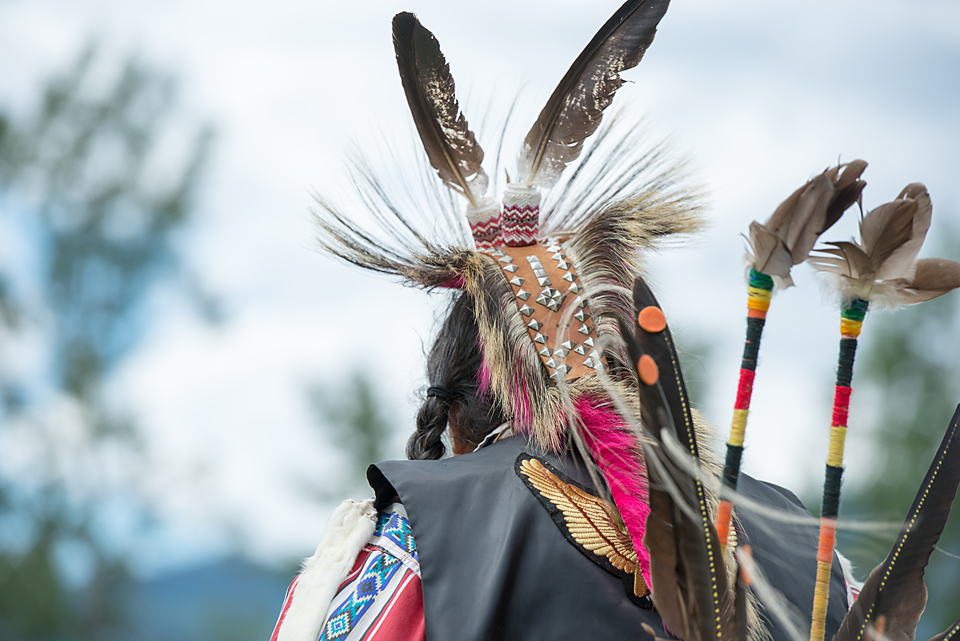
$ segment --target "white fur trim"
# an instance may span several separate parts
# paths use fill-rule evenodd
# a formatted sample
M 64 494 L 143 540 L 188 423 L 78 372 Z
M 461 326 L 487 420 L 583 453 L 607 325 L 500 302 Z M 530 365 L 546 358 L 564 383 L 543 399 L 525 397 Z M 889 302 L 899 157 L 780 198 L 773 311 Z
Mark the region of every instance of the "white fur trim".
M 372 499 L 357 502 L 346 500 L 332 514 L 323 537 L 314 555 L 304 561 L 302 572 L 298 580 L 290 606 L 279 631 L 278 641 L 316 641 L 326 618 L 329 607 L 340 584 L 346 577 L 364 544 L 369 540 L 375 530 L 377 515 Z

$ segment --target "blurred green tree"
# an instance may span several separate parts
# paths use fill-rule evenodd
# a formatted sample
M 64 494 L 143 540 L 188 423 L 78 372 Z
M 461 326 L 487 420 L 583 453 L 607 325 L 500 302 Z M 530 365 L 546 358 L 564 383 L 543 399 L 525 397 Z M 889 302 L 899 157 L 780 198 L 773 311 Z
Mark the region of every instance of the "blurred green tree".
M 387 417 L 389 413 L 384 401 L 377 393 L 370 377 L 361 371 L 356 371 L 346 380 L 334 387 L 320 383 L 313 384 L 307 390 L 307 396 L 317 422 L 341 454 L 340 467 L 336 472 L 334 479 L 325 479 L 322 487 L 312 482 L 308 483 L 311 493 L 323 501 L 338 501 L 353 496 L 357 498 L 364 497 L 370 493 L 366 480 L 366 469 L 371 464 L 392 457 L 402 456 L 402 452 L 394 452 L 390 447 L 396 428 Z
M 103 386 L 110 370 L 136 345 L 147 325 L 145 302 L 160 283 L 188 284 L 179 271 L 176 234 L 189 221 L 212 136 L 210 128 L 186 126 L 174 120 L 175 84 L 171 78 L 134 59 L 119 67 L 105 64 L 90 46 L 76 62 L 46 85 L 34 112 L 19 117 L 0 108 L 0 639 L 112 639 L 122 624 L 117 603 L 128 573 L 125 563 L 129 533 L 149 524 L 149 516 L 133 489 L 142 464 L 140 444 L 130 416 L 106 402 Z
M 843 516 L 845 520 L 888 521 L 898 526 L 882 534 L 844 533 L 841 538 L 842 550 L 861 572 L 867 572 L 885 557 L 922 481 L 960 399 L 960 371 L 957 366 L 960 349 L 960 292 L 953 292 L 940 298 L 890 314 L 871 314 L 866 321 L 871 324 L 869 339 L 858 359 L 859 377 L 855 377 L 854 384 L 869 404 L 870 476 L 864 479 L 851 478 L 844 496 Z M 928 638 L 944 630 L 960 616 L 960 559 L 949 555 L 960 555 L 960 504 L 958 500 L 926 572 L 925 580 L 929 593 L 927 608 L 918 631 L 918 638 Z M 956 259 L 960 236 L 954 232 L 941 235 L 940 249 L 934 255 Z

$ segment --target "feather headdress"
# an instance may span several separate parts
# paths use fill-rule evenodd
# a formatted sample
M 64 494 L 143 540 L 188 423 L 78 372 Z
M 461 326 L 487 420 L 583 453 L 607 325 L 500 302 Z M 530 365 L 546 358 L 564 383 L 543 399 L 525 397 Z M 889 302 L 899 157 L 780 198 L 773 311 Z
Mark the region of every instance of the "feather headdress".
M 525 433 L 541 448 L 557 450 L 570 439 L 596 464 L 637 553 L 640 571 L 649 582 L 649 559 L 642 541 L 648 509 L 640 444 L 613 407 L 610 396 L 636 400 L 637 378 L 619 336 L 619 321 L 632 315 L 632 284 L 641 271 L 643 255 L 667 236 L 695 231 L 700 225 L 696 192 L 683 189 L 681 172 L 659 145 L 650 145 L 640 128 L 603 115 L 623 81 L 619 73 L 637 65 L 652 41 L 669 0 L 628 0 L 601 28 L 560 81 L 521 145 L 514 177 L 498 199 L 486 193 L 490 183 L 483 168 L 484 154 L 455 96 L 453 76 L 436 40 L 411 13 L 400 13 L 393 19 L 393 37 L 403 88 L 431 168 L 456 197 L 436 193 L 435 218 L 418 224 L 388 196 L 386 187 L 361 165 L 362 197 L 383 233 L 369 232 L 328 201 L 320 201 L 320 242 L 328 251 L 356 265 L 401 277 L 406 283 L 427 289 L 445 287 L 461 289 L 473 298 L 482 354 L 481 387 L 490 391 L 518 432 Z M 540 189 L 549 190 L 542 209 Z M 470 236 L 455 234 L 469 226 Z M 452 232 L 442 239 L 439 228 Z
M 652 41 L 668 0 L 630 0 L 604 25 L 564 76 L 523 142 L 517 163 L 521 182 L 508 184 L 502 202 L 488 195 L 489 178 L 483 167 L 484 154 L 455 96 L 454 78 L 435 38 L 411 13 L 400 13 L 393 20 L 393 39 L 403 88 L 430 165 L 446 186 L 466 200 L 462 214 L 454 200 L 437 197 L 437 220 L 417 222 L 392 202 L 385 187 L 361 166 L 362 194 L 384 234 L 367 231 L 333 204 L 321 199 L 318 217 L 321 244 L 327 251 L 362 267 L 399 276 L 408 284 L 424 288 L 451 287 L 464 290 L 474 298 L 483 356 L 483 380 L 520 430 L 528 433 L 543 447 L 558 448 L 576 399 L 603 390 L 592 371 L 605 366 L 597 350 L 600 335 L 618 333 L 617 316 L 630 313 L 629 287 L 641 268 L 642 253 L 667 235 L 694 231 L 700 226 L 695 195 L 680 189 L 681 175 L 660 147 L 648 144 L 639 128 L 626 126 L 613 117 L 601 127 L 602 116 L 622 82 L 619 73 L 636 65 Z M 553 188 L 541 213 L 538 187 Z M 465 217 L 473 239 L 460 233 Z M 568 176 L 561 177 L 564 167 L 579 160 Z M 438 239 L 437 229 L 455 232 Z M 583 144 L 594 133 L 593 146 Z

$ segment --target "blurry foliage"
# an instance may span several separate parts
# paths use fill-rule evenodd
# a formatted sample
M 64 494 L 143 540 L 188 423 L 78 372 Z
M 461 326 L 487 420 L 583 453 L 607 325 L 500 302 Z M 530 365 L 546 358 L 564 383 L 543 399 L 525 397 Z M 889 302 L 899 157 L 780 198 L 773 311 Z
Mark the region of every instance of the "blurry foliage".
M 692 336 L 680 329 L 677 333 L 678 354 L 686 388 L 692 407 L 702 409 L 705 405 L 709 388 L 709 382 L 707 373 L 711 368 L 718 342 L 702 335 Z
M 357 490 L 369 494 L 366 481 L 366 469 L 370 465 L 388 458 L 392 453 L 389 447 L 395 428 L 388 419 L 384 401 L 376 392 L 371 377 L 358 370 L 338 386 L 316 384 L 307 389 L 308 399 L 318 422 L 332 441 L 340 455 L 341 468 L 335 479 L 326 479 L 324 488 L 313 491 L 318 498 L 324 500 L 341 500 Z
M 872 473 L 868 479 L 849 479 L 841 508 L 844 520 L 890 521 L 898 525 L 893 531 L 866 536 L 847 533 L 841 536 L 841 550 L 849 556 L 860 573 L 865 574 L 885 557 L 912 502 L 960 400 L 960 291 L 955 291 L 937 299 L 891 313 L 870 313 L 864 325 L 865 344 L 859 356 L 854 381 L 859 393 L 871 400 L 871 415 L 876 420 L 870 429 Z M 944 630 L 960 616 L 960 559 L 948 555 L 960 555 L 960 501 L 959 497 L 938 545 L 939 549 L 932 554 L 925 576 L 930 597 L 917 636 L 925 639 Z M 932 254 L 956 260 L 960 239 L 955 232 L 941 235 L 940 249 Z
M 123 626 L 118 605 L 128 575 L 119 520 L 135 530 L 150 521 L 133 488 L 144 461 L 131 419 L 106 404 L 102 388 L 109 370 L 135 346 L 145 326 L 144 303 L 155 285 L 178 272 L 174 235 L 188 220 L 211 138 L 209 130 L 186 132 L 180 150 L 170 144 L 184 129 L 171 121 L 174 93 L 173 80 L 132 59 L 115 74 L 105 73 L 92 46 L 70 67 L 47 84 L 33 113 L 15 117 L 0 107 L 0 638 L 7 640 L 43 638 L 70 639 L 114 638 Z

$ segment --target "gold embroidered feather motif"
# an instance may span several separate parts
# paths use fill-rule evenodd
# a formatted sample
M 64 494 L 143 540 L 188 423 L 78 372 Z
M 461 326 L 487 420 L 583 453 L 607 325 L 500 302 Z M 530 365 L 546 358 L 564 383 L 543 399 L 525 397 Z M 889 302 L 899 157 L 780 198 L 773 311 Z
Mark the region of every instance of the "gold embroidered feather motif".
M 536 458 L 524 457 L 519 462 L 518 471 L 529 481 L 529 486 L 550 503 L 561 516 L 570 539 L 582 548 L 607 561 L 613 568 L 633 577 L 633 592 L 636 597 L 645 597 L 649 595 L 649 591 L 640 572 L 634 547 L 620 516 L 614 508 L 601 498 L 561 479 Z M 555 517 L 555 521 L 560 525 L 560 520 Z

